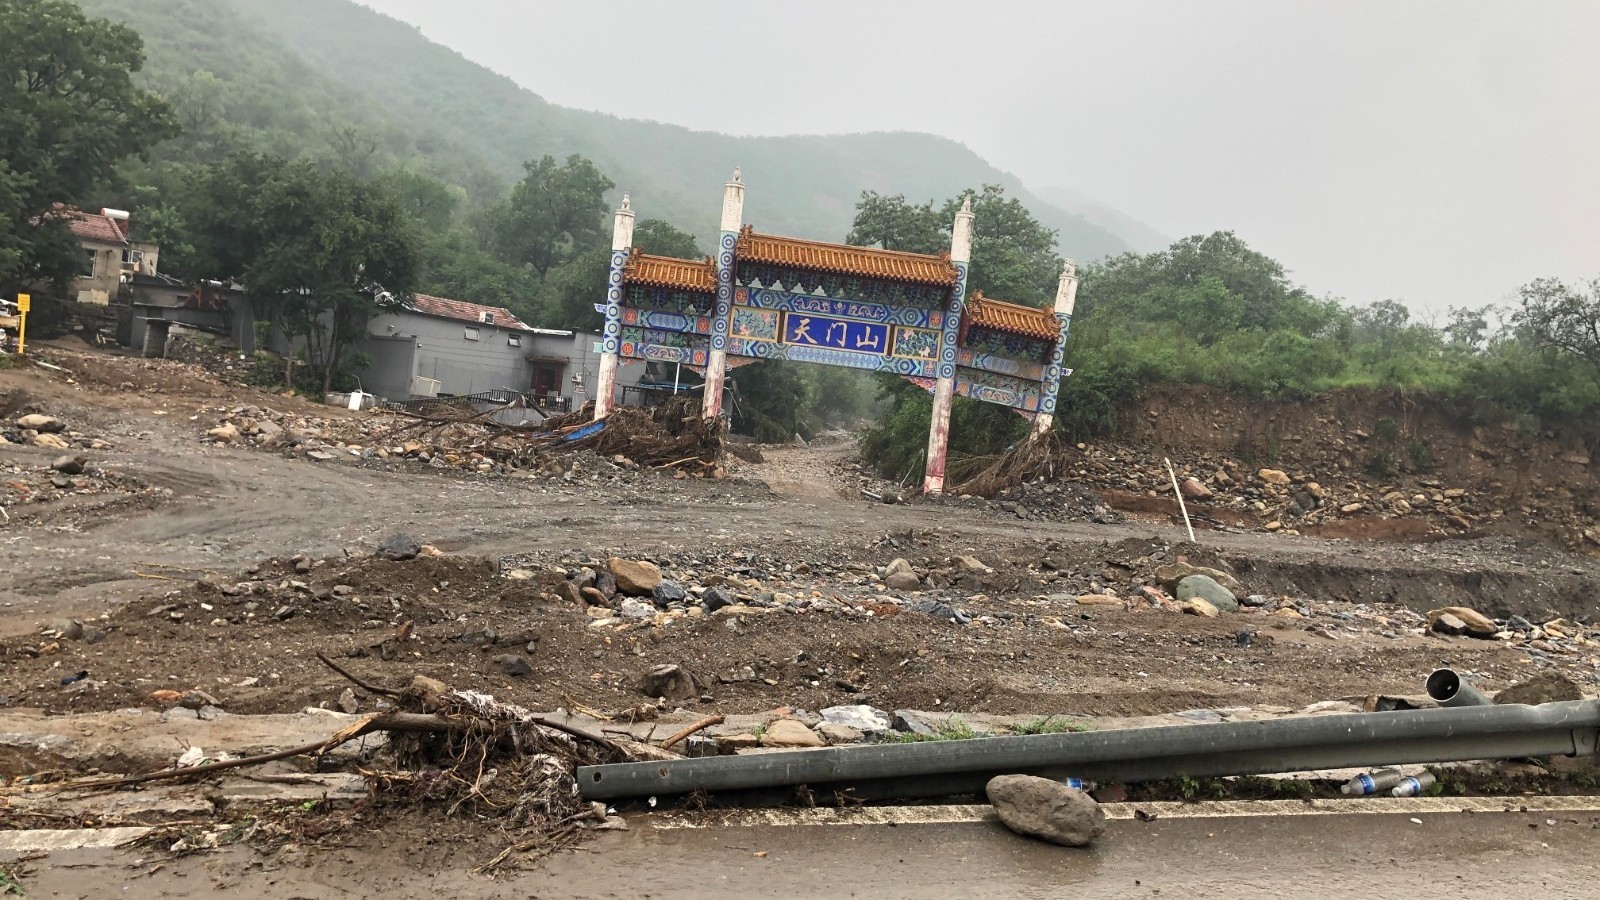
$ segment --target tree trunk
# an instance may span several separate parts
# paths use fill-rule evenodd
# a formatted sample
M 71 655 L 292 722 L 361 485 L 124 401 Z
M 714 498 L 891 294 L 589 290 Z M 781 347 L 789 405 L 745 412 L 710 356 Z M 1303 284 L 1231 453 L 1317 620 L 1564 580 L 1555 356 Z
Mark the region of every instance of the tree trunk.
M 324 401 L 331 390 L 331 384 L 338 355 L 340 314 L 337 303 L 335 305 L 332 317 L 332 323 L 323 363 L 323 397 Z

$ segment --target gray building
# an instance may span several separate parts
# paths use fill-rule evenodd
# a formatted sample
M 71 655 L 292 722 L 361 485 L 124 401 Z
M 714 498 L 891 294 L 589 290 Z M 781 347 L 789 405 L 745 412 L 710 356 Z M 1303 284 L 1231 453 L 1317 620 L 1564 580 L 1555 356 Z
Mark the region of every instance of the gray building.
M 551 409 L 577 408 L 590 400 L 599 369 L 598 334 L 535 328 L 524 323 L 506 309 L 418 294 L 409 303 L 397 303 L 369 322 L 367 336 L 360 349 L 371 357 L 372 364 L 358 373 L 363 390 L 392 401 L 432 396 L 461 396 L 514 392 L 531 395 Z M 623 368 L 619 373 L 618 389 L 635 386 L 644 374 L 644 365 Z

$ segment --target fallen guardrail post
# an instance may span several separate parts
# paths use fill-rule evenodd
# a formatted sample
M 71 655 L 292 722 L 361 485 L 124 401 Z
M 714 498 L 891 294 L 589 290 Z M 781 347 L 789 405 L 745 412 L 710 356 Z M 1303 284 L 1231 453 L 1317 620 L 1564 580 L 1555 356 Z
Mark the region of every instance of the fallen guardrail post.
M 858 797 L 921 797 L 981 793 L 989 778 L 1003 774 L 1030 774 L 1059 779 L 1072 776 L 1087 780 L 1128 783 L 1176 778 L 1255 775 L 1308 770 L 1560 755 L 1594 755 L 1600 742 L 1600 701 L 1583 700 L 1538 705 L 1470 706 L 1089 732 L 992 737 L 925 743 L 887 744 L 581 767 L 575 773 L 581 794 L 589 800 L 677 796 L 699 791 L 715 794 L 806 785 L 812 789 L 853 790 Z

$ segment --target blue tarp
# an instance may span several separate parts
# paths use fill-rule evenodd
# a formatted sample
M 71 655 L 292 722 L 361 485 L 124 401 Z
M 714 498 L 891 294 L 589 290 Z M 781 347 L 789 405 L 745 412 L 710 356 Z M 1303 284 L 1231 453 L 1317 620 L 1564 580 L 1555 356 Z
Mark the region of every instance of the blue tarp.
M 561 438 L 561 442 L 574 442 L 592 436 L 601 432 L 605 428 L 606 421 L 602 420 L 591 423 L 565 435 Z

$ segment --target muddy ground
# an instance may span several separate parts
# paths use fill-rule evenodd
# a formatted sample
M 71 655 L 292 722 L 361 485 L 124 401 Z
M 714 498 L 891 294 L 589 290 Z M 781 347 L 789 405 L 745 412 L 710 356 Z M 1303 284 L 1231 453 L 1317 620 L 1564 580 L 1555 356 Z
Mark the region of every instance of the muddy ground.
M 14 705 L 78 711 L 137 704 L 155 688 L 205 689 L 239 712 L 282 712 L 335 699 L 343 686 L 311 654 L 359 652 L 409 620 L 416 632 L 401 655 L 359 663 L 398 679 L 420 671 L 540 707 L 569 703 L 616 709 L 640 701 L 636 678 L 654 664 L 681 663 L 708 685 L 701 703 L 711 710 L 749 712 L 787 704 L 812 709 L 844 702 L 995 712 L 1155 713 L 1206 706 L 1279 705 L 1380 692 L 1413 693 L 1432 667 L 1453 664 L 1497 688 L 1537 668 L 1554 667 L 1593 685 L 1595 651 L 1537 654 L 1491 641 L 1423 635 L 1412 612 L 1462 604 L 1492 615 L 1586 622 L 1600 600 L 1600 562 L 1549 545 L 1502 538 L 1390 544 L 1251 533 L 1203 532 L 1198 546 L 1184 544 L 1170 521 L 1131 518 L 1119 525 L 1023 522 L 993 505 L 956 500 L 887 506 L 862 500 L 840 470 L 854 450 L 849 442 L 767 450 L 764 464 L 734 463 L 729 480 L 675 480 L 662 474 L 579 471 L 577 478 L 525 478 L 303 459 L 200 440 L 218 406 L 267 402 L 326 415 L 355 415 L 221 383 L 180 364 L 59 351 L 51 357 L 71 371 L 0 372 L 9 411 L 43 411 L 112 446 L 85 453 L 92 467 L 145 488 L 132 495 L 107 492 L 25 507 L 1 530 L 0 633 L 8 650 L 42 645 L 38 632 L 60 618 L 77 617 L 105 635 L 101 641 L 66 641 L 38 658 L 8 652 L 0 692 Z M 845 609 L 682 620 L 665 627 L 596 627 L 585 609 L 556 601 L 545 584 L 500 579 L 497 560 L 507 556 L 570 567 L 614 555 L 659 561 L 669 577 L 764 572 L 777 589 L 844 600 Z M 1076 606 L 1068 597 L 1092 591 L 1131 592 L 1156 566 L 1180 557 L 1230 570 L 1254 593 L 1294 598 L 1306 620 L 1239 612 L 1216 619 Z M 985 583 L 927 593 L 981 620 L 963 626 L 916 612 L 863 617 L 860 571 L 904 557 L 918 566 L 973 554 L 996 571 Z M 302 598 L 221 596 L 216 590 L 299 554 L 317 560 Z M 410 533 L 448 555 L 402 563 L 370 559 L 375 545 L 394 532 Z M 536 675 L 511 680 L 488 663 L 521 636 Z M 0 462 L 43 467 L 56 451 L 6 444 Z M 88 670 L 90 684 L 61 688 L 59 677 Z M 337 584 L 355 599 L 315 596 Z M 801 565 L 820 570 L 802 578 L 785 571 Z

